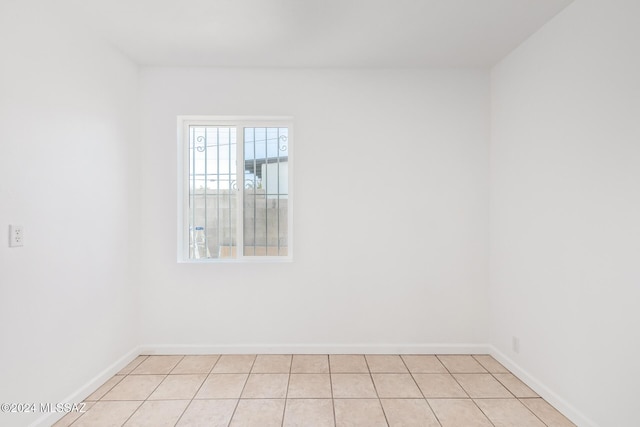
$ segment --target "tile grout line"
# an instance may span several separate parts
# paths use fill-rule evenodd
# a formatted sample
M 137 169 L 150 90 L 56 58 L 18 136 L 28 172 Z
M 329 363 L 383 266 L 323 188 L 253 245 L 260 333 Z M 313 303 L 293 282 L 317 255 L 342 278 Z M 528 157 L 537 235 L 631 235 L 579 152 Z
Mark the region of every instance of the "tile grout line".
M 512 391 L 508 388 L 506 384 L 496 377 L 495 373 L 509 374 L 518 380 L 522 382 L 521 380 L 510 371 L 508 369 L 504 368 L 508 372 L 493 372 L 486 366 L 477 358 L 475 356 L 477 355 L 471 355 L 474 360 L 475 360 L 499 383 L 513 396 L 513 399 L 517 401 L 531 413 L 536 418 L 541 422 L 544 426 L 549 427 L 547 423 L 546 423 L 533 411 L 526 405 L 521 402 L 519 397 Z M 474 398 L 474 403 L 478 406 L 477 404 Z M 485 416 L 489 417 L 485 413 Z M 510 397 L 506 399 L 511 399 Z
M 495 425 L 491 419 L 480 407 L 475 401 L 474 399 L 470 399 L 473 403 L 475 405 L 491 424 L 495 426 Z
M 221 355 L 217 355 L 217 357 L 215 361 L 209 370 L 210 371 L 204 375 L 206 375 L 203 381 L 197 389 L 182 413 L 176 422 L 174 427 L 178 425 L 180 421 L 188 409 L 189 409 L 198 393 L 202 388 L 202 387 L 208 378 L 215 365 L 216 365 Z M 182 360 L 181 358 L 181 362 L 182 361 L 187 358 L 185 354 Z M 174 368 L 174 370 L 181 363 L 179 362 Z
M 289 372 L 285 397 L 282 416 L 281 427 L 284 427 L 284 423 L 285 417 L 288 401 L 288 396 L 290 384 L 292 368 L 293 360 L 293 355 L 290 355 L 289 370 Z
M 466 389 L 462 386 L 454 375 L 454 374 L 442 361 L 438 356 L 439 355 L 435 355 L 438 360 L 444 367 L 447 371 L 447 372 L 463 391 L 467 396 L 468 399 L 472 399 Z
M 102 401 L 103 397 L 107 394 L 117 385 L 122 381 L 141 364 L 146 360 L 147 360 L 149 356 L 148 355 L 144 355 L 144 357 L 140 362 L 133 367 L 132 366 L 131 370 L 123 374 L 123 379 L 117 384 L 112 387 L 106 392 L 97 400 L 92 402 L 94 402 L 92 409 L 98 402 Z M 71 427 L 79 420 L 84 416 L 86 412 L 82 414 L 77 418 L 70 424 L 69 423 L 69 427 Z M 114 376 L 118 375 L 121 372 L 131 363 L 132 363 L 138 358 L 143 356 L 143 355 L 138 355 L 135 359 L 122 369 L 115 374 Z M 91 395 L 87 396 L 90 397 Z
M 470 395 L 467 391 L 460 383 L 453 373 L 448 370 L 450 369 L 445 366 L 445 367 L 449 372 L 452 377 L 469 397 L 469 400 L 472 402 L 491 424 L 495 427 L 495 425 L 491 419 L 489 417 L 475 401 Z M 487 374 L 489 372 L 485 367 L 472 356 L 471 356 L 473 360 L 475 360 L 482 368 L 486 370 Z M 479 373 L 477 374 L 481 374 L 483 373 Z
M 147 397 L 142 402 L 138 407 L 127 419 L 123 424 L 123 426 L 140 410 L 153 394 L 160 386 L 169 376 L 171 372 L 184 358 L 184 356 L 183 355 L 169 371 L 162 380 Z M 150 359 L 150 355 L 145 361 Z M 186 410 L 186 406 L 183 411 Z M 151 375 L 156 375 L 154 374 L 148 374 Z M 139 367 L 142 363 L 138 365 Z
M 126 377 L 130 376 L 135 369 L 136 369 L 150 357 L 149 355 L 140 355 L 135 358 L 143 356 L 145 357 L 137 364 L 133 367 L 128 372 L 124 374 L 124 378 L 117 384 L 112 387 L 109 391 L 104 394 L 96 401 L 95 400 L 94 406 L 99 402 L 103 401 L 104 402 L 109 402 L 102 399 L 117 385 L 121 383 L 120 382 L 124 381 Z M 125 424 L 133 415 L 142 405 L 145 401 L 141 401 L 141 402 L 138 406 L 132 413 L 125 421 Z M 71 423 L 70 427 L 74 424 L 81 418 L 85 415 L 83 414 Z
M 383 406 L 374 380 L 373 377 L 366 355 L 363 354 L 362 356 L 365 361 L 369 375 L 375 391 L 380 407 L 382 410 L 387 426 L 390 426 L 386 413 Z
M 184 360 L 186 356 L 184 355 L 180 355 L 181 357 L 178 361 L 169 372 L 168 375 L 171 375 L 172 373 L 180 363 Z
M 406 362 L 402 356 L 403 355 L 399 355 L 400 358 L 405 367 L 408 371 L 412 379 L 423 397 L 423 398 L 436 419 L 437 423 L 441 426 L 442 426 L 442 424 L 439 418 L 426 397 L 415 379 L 413 372 L 411 371 L 406 363 Z M 440 364 L 441 362 L 437 359 Z
M 165 380 L 169 375 L 167 372 L 162 380 L 151 392 L 140 404 L 132 413 L 123 423 L 123 427 L 140 409 L 148 400 L 148 399 L 158 388 Z M 151 358 L 151 356 L 148 356 L 145 360 L 138 365 L 138 367 L 143 363 Z M 175 364 L 174 367 L 169 370 L 170 373 L 175 367 Z M 130 374 L 128 375 L 133 375 L 133 369 Z M 150 375 L 156 375 L 154 374 L 147 374 Z M 176 366 L 179 362 L 179 360 L 176 364 Z M 183 356 L 180 360 L 182 360 Z
M 238 407 L 243 393 L 254 366 L 258 356 L 257 353 L 254 357 L 254 358 L 248 373 L 237 401 L 231 416 L 228 426 L 230 426 L 236 413 Z
M 174 427 L 177 425 L 180 420 L 193 400 L 193 396 L 191 399 L 165 399 L 168 400 L 187 400 L 189 401 L 180 414 L 178 418 L 174 424 Z M 171 374 L 181 362 L 185 359 L 186 355 L 180 355 L 182 356 L 175 365 L 169 372 L 167 375 L 160 384 L 156 387 L 156 391 L 159 388 L 162 383 L 167 380 Z M 151 397 L 155 391 L 154 389 L 154 391 L 147 397 Z
M 548 424 L 543 420 L 530 408 L 522 402 L 522 399 L 524 398 L 516 398 L 520 403 L 521 404 L 526 408 L 538 419 L 547 427 L 550 427 L 550 425 Z M 535 398 L 529 398 L 532 399 L 537 399 Z
M 495 425 L 493 422 L 487 415 L 477 404 L 470 395 L 467 391 L 460 383 L 458 380 L 446 365 L 440 359 L 437 355 L 436 356 L 441 363 L 447 370 L 451 376 L 465 393 L 469 398 L 469 399 L 475 406 L 485 417 L 489 422 L 491 425 L 495 427 Z M 472 359 L 482 367 L 486 372 L 486 368 L 481 364 L 472 356 L 471 357 Z
M 327 362 L 329 374 L 330 385 L 331 395 L 331 399 L 333 415 L 334 426 L 338 425 L 337 424 L 336 412 L 335 407 L 335 399 L 333 389 L 333 380 L 331 366 L 331 359 L 329 354 L 326 355 L 327 358 Z
M 545 426 L 548 427 L 547 423 L 546 423 L 534 412 L 527 406 L 522 403 L 513 391 L 510 390 L 500 379 L 495 376 L 496 372 L 492 372 L 486 367 L 478 360 L 472 355 L 472 357 L 486 369 L 488 373 L 510 393 L 513 397 L 513 399 L 517 401 L 536 418 Z M 514 375 L 509 371 L 507 373 L 513 376 L 517 379 L 522 382 L 521 380 Z

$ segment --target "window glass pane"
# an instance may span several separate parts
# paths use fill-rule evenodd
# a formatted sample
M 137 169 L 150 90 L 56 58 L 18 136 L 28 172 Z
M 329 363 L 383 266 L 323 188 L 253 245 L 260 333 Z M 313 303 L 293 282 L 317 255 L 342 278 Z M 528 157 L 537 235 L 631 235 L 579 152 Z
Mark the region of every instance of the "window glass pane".
M 193 259 L 212 258 L 231 258 L 236 256 L 236 236 L 237 194 L 236 129 L 227 127 L 201 126 L 190 126 L 189 133 L 189 202 L 189 257 Z
M 245 180 L 243 212 L 244 256 L 286 256 L 288 252 L 288 226 L 286 213 L 288 205 L 288 127 L 245 127 L 244 132 L 244 176 Z

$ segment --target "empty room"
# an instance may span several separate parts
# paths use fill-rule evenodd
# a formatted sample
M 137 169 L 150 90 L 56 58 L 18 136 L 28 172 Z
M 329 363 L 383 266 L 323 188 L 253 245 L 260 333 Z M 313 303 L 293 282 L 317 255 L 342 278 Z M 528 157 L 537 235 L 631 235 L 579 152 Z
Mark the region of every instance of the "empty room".
M 640 2 L 631 0 L 0 0 L 0 426 L 240 426 L 639 427 L 637 404 L 640 367 Z

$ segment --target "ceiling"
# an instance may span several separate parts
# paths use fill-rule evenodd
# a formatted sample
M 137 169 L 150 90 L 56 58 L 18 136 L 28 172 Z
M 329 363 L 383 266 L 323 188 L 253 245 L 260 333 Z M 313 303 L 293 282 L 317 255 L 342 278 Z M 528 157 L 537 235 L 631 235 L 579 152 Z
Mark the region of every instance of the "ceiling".
M 568 5 L 573 0 L 57 0 L 55 4 L 66 17 L 96 31 L 138 64 L 152 66 L 273 67 L 363 67 L 386 68 L 441 67 L 487 67 L 496 63 Z

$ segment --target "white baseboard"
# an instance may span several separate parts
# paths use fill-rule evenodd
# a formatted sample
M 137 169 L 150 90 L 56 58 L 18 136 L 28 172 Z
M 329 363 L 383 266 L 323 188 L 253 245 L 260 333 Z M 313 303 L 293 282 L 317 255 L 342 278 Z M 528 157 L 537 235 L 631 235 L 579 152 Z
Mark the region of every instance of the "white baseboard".
M 499 350 L 493 346 L 489 345 L 489 353 L 504 366 L 550 404 L 558 410 L 575 424 L 580 427 L 598 427 L 598 425 L 583 414 L 572 405 L 549 388 L 540 381 L 525 370 Z
M 140 354 L 140 348 L 136 347 L 117 360 L 73 393 L 64 399 L 60 400 L 61 403 L 77 403 L 81 402 L 90 395 L 110 378 L 120 371 Z M 66 415 L 66 413 L 58 413 L 52 412 L 44 415 L 29 426 L 32 427 L 48 427 L 50 426 Z
M 489 354 L 490 347 L 484 344 L 301 344 L 273 345 L 258 344 L 254 345 L 144 345 L 140 347 L 141 354 L 156 355 L 183 355 L 224 354 Z

